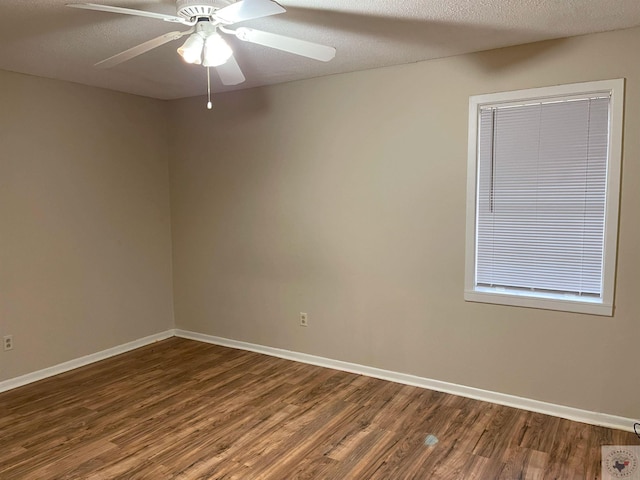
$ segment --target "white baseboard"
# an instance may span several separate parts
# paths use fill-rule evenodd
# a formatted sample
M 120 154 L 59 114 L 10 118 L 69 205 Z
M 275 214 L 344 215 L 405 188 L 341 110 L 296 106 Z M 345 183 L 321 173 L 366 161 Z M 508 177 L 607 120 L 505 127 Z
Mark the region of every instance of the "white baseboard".
M 137 340 L 92 354 L 69 361 L 15 378 L 0 382 L 0 393 L 9 390 L 56 375 L 123 353 L 127 352 L 146 345 L 175 336 L 175 331 L 172 329 L 163 332 L 145 337 Z
M 609 414 L 594 412 L 496 392 L 415 376 L 327 358 L 219 337 L 177 329 L 174 334 L 178 337 L 244 350 L 255 352 L 299 362 L 348 372 L 451 394 L 549 415 L 593 425 L 633 432 L 634 420 Z
M 118 346 L 18 377 L 0 382 L 0 392 L 6 391 L 90 364 L 162 340 L 175 336 L 238 349 L 255 352 L 299 362 L 348 372 L 460 396 L 545 414 L 589 424 L 633 432 L 634 419 L 579 409 L 506 394 L 416 376 L 318 356 L 224 338 L 177 329 L 173 329 L 152 335 Z

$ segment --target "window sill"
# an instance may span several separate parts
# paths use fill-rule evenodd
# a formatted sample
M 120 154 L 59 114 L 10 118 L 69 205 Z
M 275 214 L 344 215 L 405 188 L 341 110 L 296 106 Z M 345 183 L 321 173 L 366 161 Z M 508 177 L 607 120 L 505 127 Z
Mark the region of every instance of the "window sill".
M 606 316 L 613 316 L 613 305 L 604 303 L 599 299 L 583 299 L 563 298 L 559 294 L 556 298 L 550 295 L 537 294 L 533 293 L 531 295 L 506 291 L 497 291 L 492 289 L 488 289 L 484 291 L 477 289 L 475 290 L 466 290 L 464 296 L 465 301 L 495 304 L 559 311 L 561 311 Z

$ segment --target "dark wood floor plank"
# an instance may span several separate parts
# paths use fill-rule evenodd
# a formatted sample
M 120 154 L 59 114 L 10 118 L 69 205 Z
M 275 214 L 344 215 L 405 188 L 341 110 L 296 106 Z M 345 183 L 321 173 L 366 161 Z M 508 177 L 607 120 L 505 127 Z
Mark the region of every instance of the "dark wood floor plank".
M 466 479 L 569 479 L 600 478 L 600 445 L 639 445 L 640 441 L 635 435 L 357 375 L 174 337 L 52 378 L 0 394 L 0 476 L 1 480 L 47 479 L 64 480 L 165 479 L 249 480 L 318 479 L 337 480 Z M 436 445 L 425 446 L 425 437 L 430 434 L 438 438 Z

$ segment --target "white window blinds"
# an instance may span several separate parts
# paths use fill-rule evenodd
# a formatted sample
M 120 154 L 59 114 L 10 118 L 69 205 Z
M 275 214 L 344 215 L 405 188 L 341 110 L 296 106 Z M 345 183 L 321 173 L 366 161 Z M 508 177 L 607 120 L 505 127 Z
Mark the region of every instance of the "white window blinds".
M 536 292 L 601 297 L 603 280 L 603 256 L 610 97 L 572 98 L 553 102 L 518 105 L 481 107 L 479 116 L 477 198 L 476 203 L 476 286 L 531 290 Z

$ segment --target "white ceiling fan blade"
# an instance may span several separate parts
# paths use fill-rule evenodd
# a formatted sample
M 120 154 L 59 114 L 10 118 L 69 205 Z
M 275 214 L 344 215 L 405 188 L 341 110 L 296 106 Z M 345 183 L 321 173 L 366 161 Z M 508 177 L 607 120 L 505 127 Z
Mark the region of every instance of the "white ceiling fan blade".
M 259 18 L 282 13 L 286 11 L 282 6 L 271 0 L 241 0 L 215 12 L 215 18 L 226 24 L 231 24 L 247 20 Z
M 87 3 L 78 3 L 76 4 L 65 4 L 69 7 L 92 10 L 123 14 L 146 17 L 172 22 L 185 24 L 189 24 L 189 21 L 183 18 L 175 16 L 156 13 L 119 7 Z
M 171 41 L 176 40 L 183 36 L 195 32 L 193 28 L 184 32 L 174 31 L 176 32 L 170 32 L 138 45 L 110 57 L 93 65 L 99 68 L 109 68 L 124 62 L 160 46 Z
M 244 27 L 240 27 L 233 32 L 239 39 L 245 41 L 273 48 L 325 62 L 329 61 L 335 57 L 336 49 L 332 47 L 294 38 Z M 232 30 L 223 30 L 230 32 Z
M 232 55 L 225 63 L 219 66 L 215 67 L 218 74 L 221 80 L 224 85 L 236 85 L 241 83 L 245 81 L 245 78 L 237 62 Z

